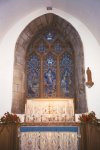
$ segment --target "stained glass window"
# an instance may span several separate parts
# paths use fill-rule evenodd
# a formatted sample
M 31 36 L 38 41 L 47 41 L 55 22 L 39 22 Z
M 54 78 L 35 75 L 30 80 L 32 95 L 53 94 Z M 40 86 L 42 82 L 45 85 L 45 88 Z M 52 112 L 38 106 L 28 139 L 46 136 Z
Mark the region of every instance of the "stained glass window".
M 74 52 L 72 48 L 68 45 L 66 46 L 65 47 L 66 43 L 63 39 L 62 35 L 57 33 L 53 30 L 49 30 L 47 31 L 42 32 L 40 36 L 38 35 L 35 43 L 35 39 L 34 42 L 30 44 L 30 48 L 32 49 L 31 54 L 28 50 L 29 55 L 28 53 L 26 68 L 27 68 L 27 97 L 31 98 L 35 98 L 42 97 L 40 98 L 47 97 L 45 98 L 65 97 L 69 98 L 74 97 L 75 93 L 74 76 Z
M 34 97 L 39 97 L 39 86 L 40 82 L 39 84 L 40 78 L 40 62 L 39 58 L 35 55 L 33 55 L 28 59 L 27 64 L 27 92 L 28 94 L 27 95 L 29 98 Z
M 74 69 L 72 57 L 66 52 L 67 53 L 64 53 L 60 61 L 60 82 L 61 96 L 64 97 L 73 97 L 74 95 L 74 83 L 73 80 L 74 76 L 73 72 L 74 74 Z
M 49 54 L 46 58 L 44 62 L 44 96 L 47 97 L 56 97 L 56 61 L 52 55 L 53 54 Z

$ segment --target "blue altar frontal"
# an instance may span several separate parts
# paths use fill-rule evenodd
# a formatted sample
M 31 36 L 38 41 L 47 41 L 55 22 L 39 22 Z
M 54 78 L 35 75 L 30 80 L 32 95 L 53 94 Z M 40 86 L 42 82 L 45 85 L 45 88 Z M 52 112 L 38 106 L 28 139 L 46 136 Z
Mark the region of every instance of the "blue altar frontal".
M 79 127 L 77 126 L 21 126 L 19 131 L 20 146 L 20 150 L 59 150 L 57 149 L 62 150 L 79 150 L 79 139 L 78 141 Z
M 78 132 L 79 128 L 78 126 L 21 126 L 20 128 L 20 132 Z

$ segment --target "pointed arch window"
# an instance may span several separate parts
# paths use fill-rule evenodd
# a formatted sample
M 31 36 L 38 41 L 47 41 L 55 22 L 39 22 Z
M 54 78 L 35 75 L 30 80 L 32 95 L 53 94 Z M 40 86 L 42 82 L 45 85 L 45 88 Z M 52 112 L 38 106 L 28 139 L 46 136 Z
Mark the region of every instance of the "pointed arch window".
M 27 97 L 32 98 L 54 98 L 58 97 L 69 98 L 75 97 L 75 83 L 74 78 L 75 74 L 74 67 L 74 52 L 70 44 L 66 44 L 66 41 L 65 41 L 63 36 L 60 33 L 50 29 L 40 33 L 39 34 L 35 40 L 33 41 L 32 42 L 29 47 L 29 51 L 27 53 L 27 61 L 26 65 L 27 71 Z

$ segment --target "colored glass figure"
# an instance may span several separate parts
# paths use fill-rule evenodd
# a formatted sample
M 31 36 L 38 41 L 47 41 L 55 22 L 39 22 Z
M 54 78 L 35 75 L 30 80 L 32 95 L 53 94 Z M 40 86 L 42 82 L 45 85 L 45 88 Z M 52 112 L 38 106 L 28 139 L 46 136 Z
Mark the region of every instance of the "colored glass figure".
M 38 51 L 42 53 L 46 51 L 46 47 L 44 43 L 45 42 L 41 42 L 38 47 Z
M 52 56 L 49 56 L 47 60 L 46 61 L 46 66 L 47 64 L 50 68 L 50 66 L 54 66 L 55 64 L 55 62 Z
M 61 82 L 60 80 L 61 95 L 63 97 L 73 97 L 74 93 L 74 84 L 73 73 L 74 69 L 73 71 L 74 67 L 73 69 L 73 61 L 70 55 L 66 53 L 64 53 L 64 55 L 62 57 L 60 61 L 60 74 Z
M 46 33 L 45 36 L 46 40 L 49 41 L 53 41 L 55 37 L 55 33 L 52 31 L 50 31 Z
M 56 60 L 53 58 L 52 53 L 50 56 L 49 54 L 44 62 L 44 96 L 47 97 L 56 97 Z
M 54 50 L 56 53 L 60 53 L 62 51 L 62 47 L 60 43 L 58 41 L 54 46 Z
M 34 97 L 39 97 L 39 83 L 40 79 L 39 81 L 40 77 L 40 61 L 36 55 L 30 55 L 32 56 L 28 59 L 27 64 L 27 87 L 28 91 L 27 89 L 27 95 L 29 98 Z

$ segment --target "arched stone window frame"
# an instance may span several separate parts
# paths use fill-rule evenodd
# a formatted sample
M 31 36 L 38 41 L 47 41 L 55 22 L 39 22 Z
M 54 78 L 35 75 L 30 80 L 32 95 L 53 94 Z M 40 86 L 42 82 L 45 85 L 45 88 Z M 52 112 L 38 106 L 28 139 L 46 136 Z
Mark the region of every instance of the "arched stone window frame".
M 76 90 L 75 105 L 75 109 L 77 113 L 84 112 L 88 111 L 87 110 L 86 96 L 85 89 L 85 82 L 84 59 L 83 48 L 82 43 L 80 37 L 78 33 L 71 24 L 58 16 L 57 16 L 53 14 L 47 14 L 45 15 L 41 16 L 32 21 L 22 32 L 19 37 L 16 44 L 15 51 L 15 61 L 14 65 L 13 90 L 13 97 L 12 108 L 12 112 L 19 113 L 24 113 L 26 100 L 26 76 L 25 69 L 26 55 L 27 49 L 32 39 L 36 33 L 36 32 L 40 31 L 43 27 L 46 27 L 51 24 L 61 31 L 62 33 L 66 38 L 66 40 L 70 42 L 75 54 L 75 80 Z M 51 21 L 52 22 L 48 21 L 45 23 L 41 22 L 41 21 L 44 17 L 48 20 L 53 17 L 55 21 L 53 23 L 52 18 L 51 20 Z M 59 26 L 62 25 L 62 28 Z

